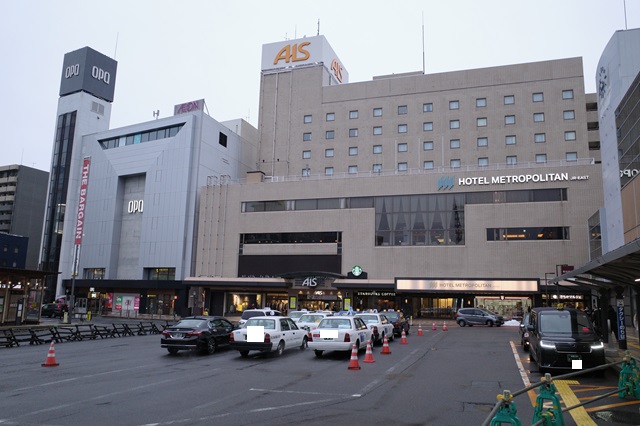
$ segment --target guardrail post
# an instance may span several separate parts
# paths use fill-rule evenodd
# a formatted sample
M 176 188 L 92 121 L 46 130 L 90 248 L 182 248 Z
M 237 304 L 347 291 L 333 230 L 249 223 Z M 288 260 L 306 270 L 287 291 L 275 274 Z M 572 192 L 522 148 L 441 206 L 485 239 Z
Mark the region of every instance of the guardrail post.
M 557 390 L 551 379 L 551 375 L 547 372 L 540 387 L 539 394 L 536 399 L 532 424 L 537 424 L 541 421 L 543 426 L 565 426 L 564 420 L 560 406 L 560 402 L 558 397 L 556 394 Z M 549 409 L 545 409 L 544 406 L 545 401 L 551 401 L 553 406 Z
M 509 390 L 504 390 L 503 394 L 497 396 L 498 401 L 500 401 L 500 406 L 496 414 L 491 421 L 490 426 L 497 426 L 505 424 L 508 424 L 517 426 L 521 426 L 521 421 L 516 417 L 517 409 L 516 404 L 512 401 L 513 397 Z
M 629 351 L 626 351 L 624 361 L 619 376 L 618 388 L 622 389 L 618 394 L 619 398 L 625 399 L 628 396 L 632 396 L 636 398 L 640 398 L 640 378 L 638 377 L 639 373 L 635 360 L 630 355 Z

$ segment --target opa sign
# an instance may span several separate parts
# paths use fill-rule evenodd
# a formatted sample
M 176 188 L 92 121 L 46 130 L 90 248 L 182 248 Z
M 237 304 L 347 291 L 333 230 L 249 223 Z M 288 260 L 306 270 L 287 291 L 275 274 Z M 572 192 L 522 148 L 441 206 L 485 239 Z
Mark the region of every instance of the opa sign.
M 143 213 L 143 200 L 133 200 L 128 202 L 128 205 L 127 210 L 129 214 L 139 213 Z
M 110 73 L 96 66 L 94 66 L 93 65 L 91 74 L 93 78 L 94 78 L 107 84 L 110 84 Z

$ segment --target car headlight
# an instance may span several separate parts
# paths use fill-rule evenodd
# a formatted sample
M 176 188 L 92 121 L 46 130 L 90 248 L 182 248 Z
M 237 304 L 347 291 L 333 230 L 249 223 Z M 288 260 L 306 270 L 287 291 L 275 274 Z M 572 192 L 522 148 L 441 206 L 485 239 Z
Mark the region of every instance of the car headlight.
M 544 348 L 548 348 L 555 349 L 555 343 L 543 340 L 540 341 L 540 346 Z
M 593 350 L 597 350 L 602 349 L 604 348 L 604 344 L 601 340 L 600 342 L 591 344 L 591 349 Z

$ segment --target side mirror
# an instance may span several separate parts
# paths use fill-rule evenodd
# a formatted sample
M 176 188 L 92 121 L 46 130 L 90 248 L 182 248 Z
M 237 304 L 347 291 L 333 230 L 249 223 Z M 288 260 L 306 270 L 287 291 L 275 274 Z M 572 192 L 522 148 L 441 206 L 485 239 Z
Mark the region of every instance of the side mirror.
M 532 325 L 528 325 L 527 328 L 527 330 L 531 332 L 534 331 L 534 326 Z

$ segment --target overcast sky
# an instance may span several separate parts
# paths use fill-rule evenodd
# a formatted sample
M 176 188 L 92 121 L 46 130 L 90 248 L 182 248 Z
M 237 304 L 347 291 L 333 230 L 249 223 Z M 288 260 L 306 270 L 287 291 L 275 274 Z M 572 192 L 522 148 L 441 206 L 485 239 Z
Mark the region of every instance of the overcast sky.
M 111 0 L 99 2 L 82 0 L 3 1 L 0 22 L 0 100 L 0 121 L 3 135 L 0 140 L 0 165 L 21 164 L 49 171 L 63 58 L 64 54 L 88 46 L 118 61 L 117 79 L 110 128 L 153 120 L 153 111 L 160 110 L 160 117 L 172 115 L 174 104 L 204 98 L 211 116 L 220 121 L 243 118 L 257 127 L 261 54 L 262 44 L 318 34 L 318 26 L 348 71 L 350 82 L 370 81 L 373 76 L 423 70 L 422 20 L 424 15 L 424 34 L 427 74 L 572 57 L 583 57 L 586 93 L 595 92 L 595 70 L 602 51 L 615 31 L 625 29 L 624 0 L 512 0 L 332 1 L 307 1 Z M 640 28 L 640 0 L 626 0 L 627 28 Z

